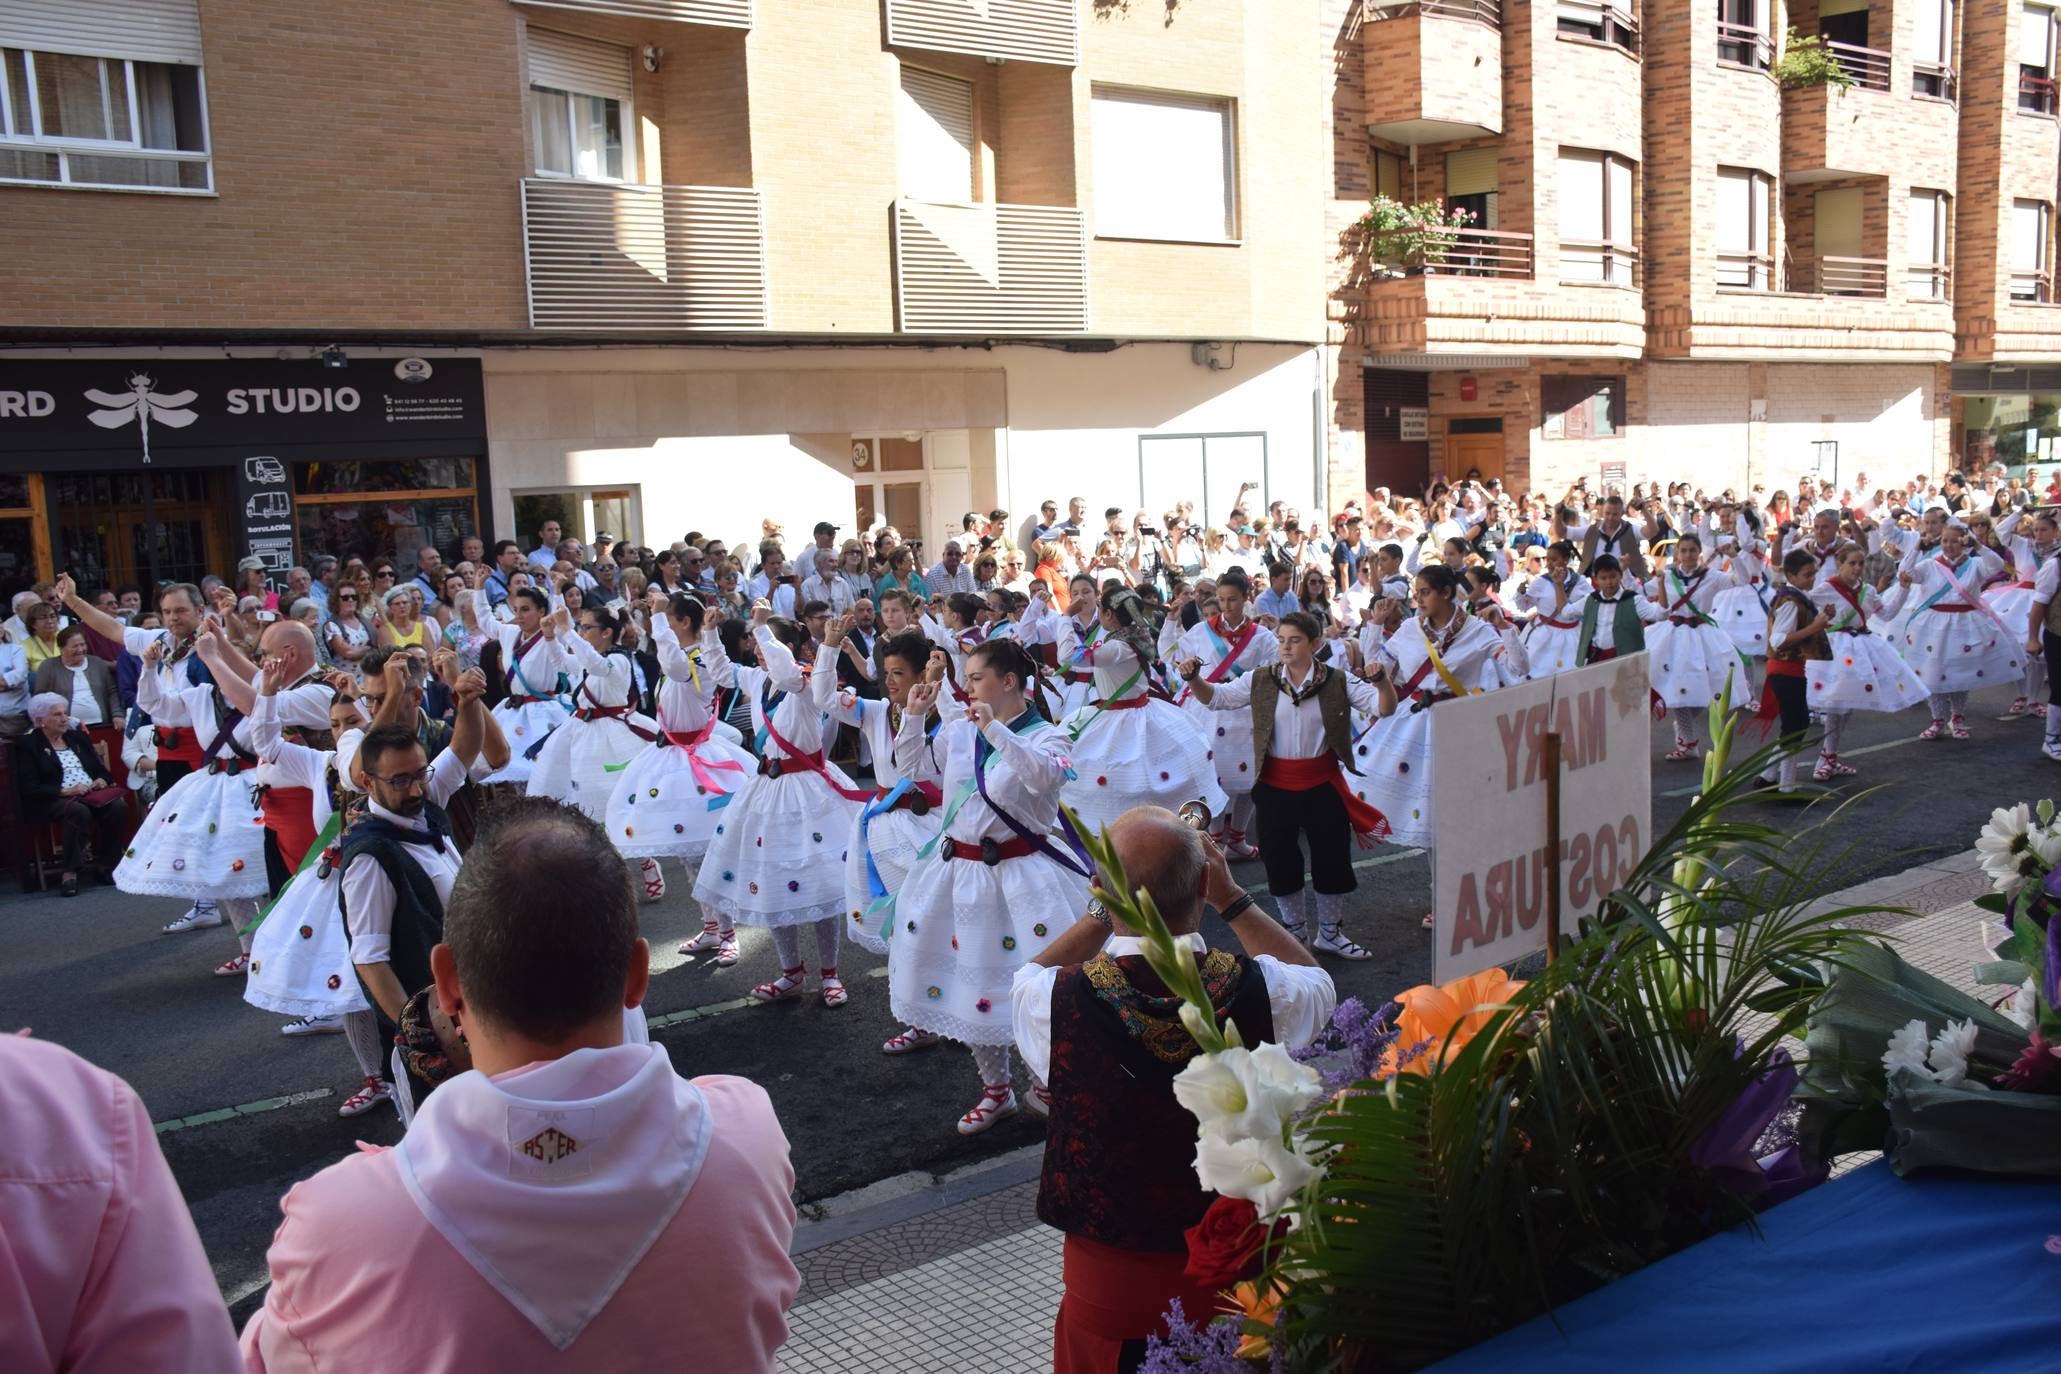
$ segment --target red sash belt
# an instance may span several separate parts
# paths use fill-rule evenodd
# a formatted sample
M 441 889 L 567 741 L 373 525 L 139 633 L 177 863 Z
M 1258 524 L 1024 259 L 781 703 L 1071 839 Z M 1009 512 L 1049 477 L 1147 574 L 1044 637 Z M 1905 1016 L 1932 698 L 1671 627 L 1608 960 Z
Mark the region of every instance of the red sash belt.
M 1143 708 L 1151 698 L 1151 693 L 1148 691 L 1131 698 L 1114 701 L 1105 701 L 1098 704 L 1102 711 L 1111 711 L 1135 709 Z
M 1549 628 L 1560 630 L 1579 629 L 1580 621 L 1562 621 L 1541 615 L 1536 623 Z
M 768 737 L 779 749 L 782 757 L 762 760 L 761 773 L 775 778 L 794 767 L 815 773 L 829 788 L 848 801 L 867 802 L 873 799 L 870 789 L 847 787 L 839 784 L 829 775 L 822 748 L 805 754 L 781 735 L 768 716 L 765 722 Z
M 1607 648 L 1601 648 L 1591 644 L 1588 653 L 1588 662 L 1592 664 L 1613 660 L 1618 656 L 1618 651 L 1615 647 Z
M 1344 806 L 1351 828 L 1358 834 L 1384 838 L 1392 834 L 1392 828 L 1382 813 L 1356 796 L 1347 784 L 1337 757 L 1329 753 L 1311 758 L 1283 758 L 1271 755 L 1262 764 L 1258 781 L 1271 787 L 1288 791 L 1307 791 L 1328 785 L 1338 794 Z
M 1944 613 L 1967 613 L 1976 609 L 1973 605 L 1962 603 L 1954 604 L 1936 604 L 1927 609 L 1935 612 Z
M 289 788 L 269 787 L 263 790 L 260 799 L 265 827 L 272 832 L 282 858 L 289 872 L 298 871 L 317 834 L 312 811 L 313 791 L 304 787 Z
M 688 735 L 666 729 L 661 721 L 660 744 L 677 746 L 685 752 L 698 786 L 703 792 L 722 792 L 727 790 L 714 775 L 719 772 L 745 773 L 743 765 L 734 759 L 703 760 L 697 749 L 710 739 L 717 722 L 712 716 L 700 729 Z
M 1672 625 L 1693 627 L 1705 623 L 1701 617 L 1670 615 L 1667 622 Z
M 645 741 L 654 741 L 659 737 L 657 732 L 643 728 L 628 719 L 634 712 L 634 705 L 627 702 L 617 706 L 601 706 L 593 705 L 576 708 L 572 714 L 574 718 L 584 721 L 603 719 L 622 720 L 634 735 Z
M 1068 684 L 1088 684 L 1093 682 L 1093 673 L 1089 670 L 1076 670 L 1068 670 L 1063 677 Z
M 196 731 L 191 727 L 179 727 L 157 726 L 155 732 L 159 758 L 185 764 L 196 769 L 203 763 L 203 752 L 199 744 Z
M 932 782 L 912 782 L 889 810 L 908 810 L 920 817 L 943 804 L 942 788 L 937 784 Z M 876 789 L 874 800 L 883 803 L 894 791 L 894 787 L 881 787 Z
M 549 697 L 519 694 L 511 694 L 504 699 L 506 703 L 516 707 L 552 702 L 556 698 Z
M 1019 836 L 1005 841 L 986 840 L 976 843 L 967 843 L 948 839 L 939 848 L 941 859 L 947 862 L 955 859 L 978 860 L 992 866 L 1004 860 L 1028 856 L 1036 852 L 1032 842 Z

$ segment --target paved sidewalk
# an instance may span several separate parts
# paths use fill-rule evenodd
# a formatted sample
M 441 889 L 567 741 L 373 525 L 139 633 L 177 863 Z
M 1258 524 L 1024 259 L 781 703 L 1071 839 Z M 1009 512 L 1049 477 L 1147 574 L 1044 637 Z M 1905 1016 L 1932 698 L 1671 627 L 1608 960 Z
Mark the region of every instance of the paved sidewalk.
M 1033 1146 L 949 1175 L 906 1175 L 806 1208 L 793 1247 L 803 1283 L 790 1317 L 790 1338 L 778 1366 L 795 1374 L 943 1374 L 974 1370 L 1008 1373 L 1049 1369 L 1052 1325 L 1061 1293 L 1061 1236 L 1037 1221 L 1034 1208 L 1041 1148 Z M 1983 957 L 1979 934 L 1984 914 L 1971 903 L 1989 887 L 1972 850 L 1827 896 L 1816 908 L 1856 905 L 1908 907 L 1913 916 L 1882 912 L 1855 922 L 1895 937 L 1903 958 L 1973 993 L 1972 965 Z

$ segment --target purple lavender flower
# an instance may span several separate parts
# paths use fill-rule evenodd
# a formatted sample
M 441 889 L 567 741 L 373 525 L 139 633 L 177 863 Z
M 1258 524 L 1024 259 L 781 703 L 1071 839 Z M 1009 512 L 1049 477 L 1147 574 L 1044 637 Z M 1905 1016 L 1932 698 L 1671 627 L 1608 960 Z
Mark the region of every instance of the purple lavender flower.
M 1357 998 L 1348 998 L 1336 1007 L 1332 1017 L 1307 1046 L 1290 1054 L 1298 1062 L 1316 1064 L 1326 1092 L 1333 1093 L 1356 1082 L 1381 1076 L 1379 1067 L 1399 1034 L 1392 1022 L 1396 1003 L 1384 1003 L 1378 1011 L 1371 1011 Z
M 1222 1317 L 1198 1327 L 1188 1322 L 1180 1299 L 1173 1299 L 1164 1318 L 1169 1338 L 1149 1336 L 1139 1374 L 1251 1374 L 1251 1365 L 1239 1359 L 1236 1353 L 1241 1340 L 1240 1321 L 1236 1316 Z

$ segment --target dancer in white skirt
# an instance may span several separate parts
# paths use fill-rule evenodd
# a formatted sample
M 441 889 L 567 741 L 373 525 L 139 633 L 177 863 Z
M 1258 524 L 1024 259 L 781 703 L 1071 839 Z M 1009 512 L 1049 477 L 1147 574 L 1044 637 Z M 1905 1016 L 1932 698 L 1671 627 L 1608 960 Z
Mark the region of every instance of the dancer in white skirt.
M 811 678 L 811 692 L 826 703 L 831 719 L 857 728 L 868 739 L 874 764 L 875 792 L 856 817 L 845 853 L 845 888 L 850 936 L 876 955 L 887 952 L 888 932 L 881 927 L 892 918 L 891 896 L 900 890 L 917 855 L 936 836 L 942 819 L 942 753 L 934 740 L 941 718 L 908 710 L 909 692 L 920 683 L 941 684 L 944 676 L 943 652 L 922 634 L 904 633 L 878 643 L 883 699 L 868 700 Z M 848 621 L 833 623 L 826 649 L 840 645 L 851 629 Z M 921 1031 L 911 1031 L 909 1049 L 930 1039 Z
M 283 674 L 271 669 L 262 672 L 250 721 L 255 750 L 278 785 L 309 789 L 318 833 L 301 866 L 265 912 L 253 938 L 243 1000 L 259 1008 L 296 1018 L 284 1030 L 303 1035 L 324 1021 L 340 1027 L 358 1066 L 363 1085 L 341 1101 L 338 1115 L 352 1118 L 392 1098 L 386 1052 L 353 966 L 339 897 L 341 840 L 356 793 L 349 791 L 333 751 L 286 737 L 277 713 L 277 695 L 283 684 Z M 339 696 L 331 705 L 331 736 L 338 741 L 362 727 L 363 720 L 356 700 Z
M 843 1007 L 849 995 L 838 976 L 838 958 L 846 908 L 845 865 L 860 803 L 871 797 L 824 757 L 824 706 L 810 690 L 814 642 L 797 622 L 773 616 L 763 599 L 753 605 L 754 634 L 761 668 L 733 667 L 735 685 L 748 697 L 762 750 L 757 769 L 722 812 L 693 887 L 694 898 L 719 924 L 712 937 L 707 929 L 682 949 L 715 949 L 715 963 L 724 967 L 737 961 L 736 923 L 772 929 L 782 976 L 749 990 L 759 1002 L 793 1001 L 803 996 L 806 970 L 800 955 L 800 927 L 815 928 L 821 998 L 826 1007 Z M 819 669 L 835 691 L 834 661 L 826 658 Z
M 1095 660 L 1097 647 L 1107 633 L 1101 613 L 1098 588 L 1092 575 L 1077 573 L 1070 582 L 1068 611 L 1048 617 L 1046 629 L 1054 650 L 1052 661 L 1060 688 L 1061 719 L 1071 719 L 1095 700 Z M 1150 664 L 1157 654 L 1147 654 L 1144 661 Z
M 1890 642 L 1870 629 L 1870 619 L 1894 617 L 1907 591 L 1899 585 L 1886 597 L 1862 581 L 1867 552 L 1858 544 L 1847 544 L 1839 550 L 1833 573 L 1819 576 L 1810 589 L 1811 600 L 1832 616 L 1828 627 L 1830 658 L 1805 661 L 1809 707 L 1822 715 L 1825 731 L 1813 777 L 1820 782 L 1853 775 L 1857 770 L 1839 760 L 1839 741 L 1854 711 L 1896 712 L 1916 705 L 1927 696 L 1925 686 Z
M 1508 621 L 1497 624 L 1469 615 L 1459 603 L 1461 579 L 1440 564 L 1418 572 L 1412 591 L 1418 614 L 1403 624 L 1384 646 L 1398 701 L 1397 710 L 1372 733 L 1373 757 L 1360 768 L 1367 781 L 1359 794 L 1386 817 L 1396 846 L 1433 847 L 1432 709 L 1439 702 L 1460 695 L 1493 690 L 1527 678 L 1526 650 Z
M 1580 667 L 1580 630 L 1583 606 L 1592 591 L 1591 583 L 1573 566 L 1580 553 L 1570 541 L 1562 540 L 1550 545 L 1546 552 L 1547 574 L 1528 583 L 1521 594 L 1521 609 L 1530 625 L 1523 639 L 1531 678 L 1542 678 Z
M 162 645 L 153 640 L 142 648 L 144 670 L 138 677 L 137 706 L 149 715 L 169 704 L 190 723 L 200 744 L 200 763 L 160 796 L 112 875 L 118 888 L 131 894 L 182 897 L 194 903 L 215 902 L 246 954 L 250 936 L 242 934 L 268 890 L 263 817 L 256 785 L 256 757 L 237 746 L 232 735 L 241 716 L 225 703 L 212 683 L 180 687 L 155 670 Z M 220 634 L 219 625 L 206 621 L 201 634 Z
M 561 672 L 581 672 L 573 691 L 574 712 L 539 749 L 526 789 L 528 795 L 553 797 L 567 802 L 603 824 L 617 777 L 657 735 L 655 723 L 636 711 L 634 670 L 630 654 L 618 646 L 622 623 L 616 613 L 598 604 L 581 609 L 575 634 L 570 612 L 561 606 L 545 626 L 545 652 L 556 651 Z M 646 900 L 664 896 L 664 880 L 654 859 L 640 859 Z
M 2060 548 L 2061 526 L 2053 509 L 2013 512 L 1996 523 L 1996 533 L 2009 552 L 2012 580 L 1986 590 L 1985 598 L 2006 626 L 2015 628 L 2025 623 L 2038 577 Z M 2037 716 L 2043 712 L 2041 701 L 2046 694 L 2048 668 L 2044 652 L 2025 654 L 2024 685 L 2010 708 L 2009 715 Z
M 512 624 L 495 619 L 488 606 L 482 571 L 480 588 L 471 593 L 469 621 L 477 632 L 497 642 L 501 674 L 506 678 L 506 694 L 491 709 L 510 747 L 510 758 L 505 766 L 480 781 L 486 783 L 526 786 L 547 738 L 567 719 L 570 707 L 565 698 L 566 683 L 562 679 L 563 658 L 551 642 L 550 618 L 562 603 L 539 588 L 527 585 L 510 592 L 505 605 L 511 609 Z
M 663 856 L 675 856 L 691 865 L 705 853 L 730 799 L 756 770 L 757 760 L 741 747 L 736 730 L 711 716 L 711 701 L 718 690 L 735 679 L 703 604 L 692 596 L 653 589 L 648 596 L 649 621 L 662 679 L 656 697 L 658 737 L 634 756 L 616 778 L 606 811 L 606 829 L 621 854 L 643 861 L 647 896 L 653 895 L 652 879 Z M 659 875 L 655 890 L 662 896 L 665 884 Z
M 1144 602 L 1134 591 L 1118 588 L 1101 607 L 1097 627 L 1101 633 L 1092 651 L 1094 702 L 1064 721 L 1075 742 L 1072 757 L 1075 776 L 1063 789 L 1063 799 L 1089 828 L 1099 830 L 1133 807 L 1150 804 L 1175 808 L 1188 800 L 1201 800 L 1215 817 L 1228 806 L 1205 737 L 1191 714 L 1152 692 L 1149 670 L 1154 656 L 1153 636 Z M 1062 617 L 1062 634 L 1069 634 L 1070 617 Z
M 1244 574 L 1234 569 L 1217 581 L 1218 614 L 1204 619 L 1181 636 L 1168 654 L 1162 635 L 1162 654 L 1177 662 L 1192 658 L 1201 662 L 1204 679 L 1217 687 L 1279 660 L 1275 634 L 1246 617 L 1250 585 Z M 1204 737 L 1228 804 L 1220 825 L 1212 833 L 1233 858 L 1254 858 L 1258 850 L 1247 841 L 1253 815 L 1251 791 L 1257 780 L 1249 714 L 1212 712 L 1185 688 L 1177 701 L 1190 713 Z
M 1983 599 L 1980 589 L 2002 564 L 1993 552 L 1971 549 L 1965 525 L 1951 520 L 1943 531 L 1940 551 L 1932 556 L 1917 558 L 1899 573 L 1899 582 L 1907 589 L 1900 627 L 1900 650 L 1927 690 L 1931 721 L 1918 738 L 1933 741 L 1948 732 L 1956 741 L 1970 738 L 1965 712 L 1969 691 L 1982 687 L 2022 682 L 2023 645 L 2016 627 L 2007 627 Z
M 962 716 L 948 698 L 942 700 L 946 811 L 938 845 L 915 864 L 896 900 L 896 927 L 888 947 L 892 1011 L 904 1023 L 969 1044 L 984 1087 L 981 1100 L 958 1120 L 962 1135 L 981 1132 L 1018 1109 L 1010 1067 L 1010 993 L 1015 970 L 1042 951 L 1088 907 L 1091 865 L 1073 837 L 1053 837 L 1061 792 L 1071 770 L 1071 740 L 1034 706 L 1041 669 L 1038 659 L 1014 641 L 990 639 L 969 659 L 967 687 L 973 699 Z M 910 692 L 910 710 L 927 710 L 937 692 L 921 684 Z
M 1645 595 L 1664 610 L 1666 617 L 1645 632 L 1651 690 L 1672 718 L 1676 744 L 1665 757 L 1669 761 L 1695 760 L 1701 753 L 1700 727 L 1711 704 L 1724 698 L 1729 682 L 1730 700 L 1737 705 L 1749 695 L 1748 666 L 1712 611 L 1720 591 L 1739 585 L 1746 573 L 1737 563 L 1730 573 L 1717 573 L 1704 564 L 1701 536 L 1684 532 L 1675 541 L 1673 563 L 1644 585 Z

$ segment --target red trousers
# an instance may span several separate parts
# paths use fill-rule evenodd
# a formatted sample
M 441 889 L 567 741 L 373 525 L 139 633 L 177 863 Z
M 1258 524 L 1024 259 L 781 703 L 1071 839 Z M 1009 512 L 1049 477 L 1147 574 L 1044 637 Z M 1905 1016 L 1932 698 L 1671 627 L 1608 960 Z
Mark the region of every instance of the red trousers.
M 1196 1287 L 1185 1277 L 1186 1254 L 1121 1250 L 1073 1235 L 1066 1236 L 1063 1257 L 1064 1296 L 1055 1322 L 1053 1364 L 1055 1374 L 1116 1374 L 1126 1341 L 1142 1341 L 1149 1335 L 1165 1335 L 1164 1316 L 1174 1299 L 1179 1299 L 1191 1324 L 1200 1325 L 1215 1316 L 1224 1301 L 1217 1292 Z

